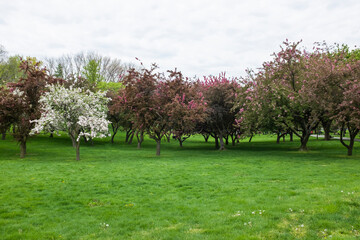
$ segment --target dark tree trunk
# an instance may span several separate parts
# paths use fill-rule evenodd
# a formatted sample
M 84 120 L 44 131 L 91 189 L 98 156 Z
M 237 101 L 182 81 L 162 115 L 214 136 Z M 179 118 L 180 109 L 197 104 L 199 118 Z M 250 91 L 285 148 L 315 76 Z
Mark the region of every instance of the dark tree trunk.
M 183 140 L 181 140 L 181 138 L 178 139 L 180 147 L 183 147 Z
M 331 140 L 330 132 L 331 128 L 332 121 L 330 120 L 328 121 L 323 121 L 321 122 L 324 130 L 324 140 L 327 141 Z
M 141 145 L 143 141 L 144 137 L 143 136 L 143 131 L 140 131 L 140 136 L 139 133 L 136 134 L 138 142 L 137 147 L 139 149 L 141 149 Z
M 229 138 L 228 134 L 225 138 L 224 136 L 225 140 L 225 145 L 228 145 L 229 143 L 228 138 L 229 140 Z
M 219 139 L 220 143 L 220 147 L 219 150 L 225 150 L 225 147 L 222 134 L 220 134 Z
M 26 152 L 26 141 L 21 141 L 20 144 L 20 158 L 25 158 Z
M 49 137 L 52 138 L 53 138 L 53 132 L 51 132 Z
M 132 131 L 130 128 L 130 130 L 128 129 L 126 130 L 125 143 L 128 143 L 130 135 Z
M 282 138 L 283 136 L 283 142 L 285 142 L 285 138 L 286 134 L 283 134 Z
M 292 131 L 289 133 L 290 137 L 290 142 L 293 142 L 293 132 Z
M 161 143 L 161 139 L 157 140 L 156 139 L 157 146 L 156 151 L 156 155 L 159 156 L 160 156 L 160 151 Z
M 113 133 L 111 138 L 111 142 L 113 145 L 114 141 L 114 138 L 116 134 L 117 133 Z
M 233 133 L 231 136 L 232 144 L 232 146 L 235 146 L 236 136 L 235 137 Z
M 128 142 L 129 145 L 132 144 L 133 138 L 135 134 L 135 132 L 133 131 L 130 136 Z
M 204 138 L 206 143 L 207 143 L 210 135 L 208 134 L 202 134 Z
M 349 124 L 347 125 L 350 136 L 350 140 L 349 144 L 347 144 L 343 141 L 343 137 L 345 130 L 346 132 L 345 125 L 344 123 L 341 128 L 340 139 L 341 143 L 348 149 L 347 155 L 350 156 L 352 156 L 353 148 L 355 140 L 356 135 L 359 133 L 359 129 L 351 129 L 350 125 Z
M 113 132 L 111 138 L 111 142 L 113 145 L 115 136 L 117 134 L 118 128 L 119 127 L 117 127 L 112 124 L 111 124 Z
M 299 150 L 302 151 L 306 151 L 308 150 L 307 145 L 307 143 L 311 134 L 311 131 L 307 131 L 303 133 L 301 140 L 301 145 Z
M 251 142 L 253 137 L 253 133 L 250 137 L 249 142 Z
M 165 134 L 165 136 L 167 140 L 168 143 L 170 143 L 171 137 L 171 132 L 167 133 L 169 134 Z
M 279 144 L 280 142 L 281 135 L 280 132 L 277 132 L 277 138 L 276 143 Z
M 215 148 L 218 149 L 219 149 L 219 139 L 217 135 L 215 135 L 214 139 L 215 137 Z
M 2 140 L 6 140 L 6 131 L 3 131 L 2 134 Z

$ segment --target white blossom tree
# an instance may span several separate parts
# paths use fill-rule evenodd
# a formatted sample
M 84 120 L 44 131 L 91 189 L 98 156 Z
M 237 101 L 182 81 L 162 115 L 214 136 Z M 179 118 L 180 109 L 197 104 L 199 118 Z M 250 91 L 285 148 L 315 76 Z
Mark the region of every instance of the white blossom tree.
M 106 92 L 100 91 L 94 93 L 88 90 L 86 91 L 80 88 L 66 88 L 60 85 L 48 85 L 49 91 L 44 94 L 40 99 L 42 111 L 41 118 L 33 122 L 37 123 L 30 133 L 35 134 L 43 131 L 50 132 L 54 131 L 57 133 L 60 131 L 67 131 L 72 141 L 73 146 L 76 150 L 76 159 L 80 160 L 80 139 L 83 135 L 86 139 L 100 137 L 101 138 L 106 137 L 109 133 L 108 126 L 110 122 L 106 120 L 107 114 L 107 104 L 109 99 L 105 96 Z

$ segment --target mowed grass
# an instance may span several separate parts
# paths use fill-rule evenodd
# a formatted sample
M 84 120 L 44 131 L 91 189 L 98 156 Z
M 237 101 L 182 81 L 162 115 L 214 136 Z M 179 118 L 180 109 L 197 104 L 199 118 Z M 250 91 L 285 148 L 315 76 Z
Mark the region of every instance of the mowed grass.
M 360 234 L 360 144 L 356 142 L 354 156 L 347 157 L 345 148 L 337 141 L 326 142 L 321 140 L 311 139 L 309 143 L 310 152 L 298 152 L 299 141 L 275 143 L 275 136 L 256 136 L 250 144 L 245 139 L 234 147 L 230 146 L 224 151 L 215 150 L 213 142 L 205 143 L 202 137 L 198 136 L 187 140 L 182 150 L 175 141 L 163 142 L 161 156 L 155 156 L 155 141 L 146 139 L 141 150 L 136 149 L 136 141 L 131 145 L 123 143 L 124 135 L 116 137 L 116 144 L 110 144 L 108 139 L 94 141 L 94 145 L 81 143 L 81 161 L 75 161 L 75 152 L 68 137 L 35 136 L 28 141 L 28 156 L 24 159 L 19 159 L 19 148 L 10 136 L 4 141 L 0 141 L 0 239 L 323 239 L 358 239 Z

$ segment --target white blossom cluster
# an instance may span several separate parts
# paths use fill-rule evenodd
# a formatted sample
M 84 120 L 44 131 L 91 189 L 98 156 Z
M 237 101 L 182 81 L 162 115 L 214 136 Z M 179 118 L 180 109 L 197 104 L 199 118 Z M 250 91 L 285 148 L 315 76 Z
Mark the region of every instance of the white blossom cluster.
M 94 93 L 88 90 L 85 91 L 80 88 L 66 88 L 60 85 L 51 85 L 47 86 L 49 90 L 40 99 L 42 114 L 40 119 L 33 121 L 36 123 L 34 128 L 32 129 L 31 134 L 35 134 L 44 131 L 53 132 L 66 131 L 79 142 L 80 137 L 84 136 L 88 139 L 97 137 L 102 138 L 109 134 L 108 127 L 110 122 L 106 119 L 107 109 L 107 104 L 110 99 L 105 97 L 106 92 L 100 91 Z

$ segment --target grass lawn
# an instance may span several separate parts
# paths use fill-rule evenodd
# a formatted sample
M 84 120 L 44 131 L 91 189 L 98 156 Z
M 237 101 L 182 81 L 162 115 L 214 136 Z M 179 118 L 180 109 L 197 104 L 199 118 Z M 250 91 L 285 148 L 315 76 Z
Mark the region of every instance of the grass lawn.
M 110 144 L 108 139 L 95 141 L 94 145 L 81 143 L 81 161 L 75 161 L 75 153 L 67 136 L 57 137 L 39 136 L 31 138 L 28 143 L 28 157 L 19 160 L 19 148 L 9 135 L 5 141 L 0 141 L 0 239 L 7 239 L 217 239 L 330 239 L 360 239 L 360 143 L 355 143 L 354 156 L 346 157 L 347 150 L 337 141 L 327 142 L 313 138 L 309 141 L 310 152 L 298 152 L 299 142 L 283 142 L 276 144 L 276 136 L 256 136 L 251 143 L 244 141 L 224 151 L 215 150 L 213 142 L 205 143 L 200 135 L 187 140 L 181 150 L 177 142 L 163 143 L 160 157 L 155 156 L 155 141 L 146 139 L 141 150 L 136 149 L 136 143 L 129 145 L 123 143 L 124 136 L 120 135 L 114 144 Z

